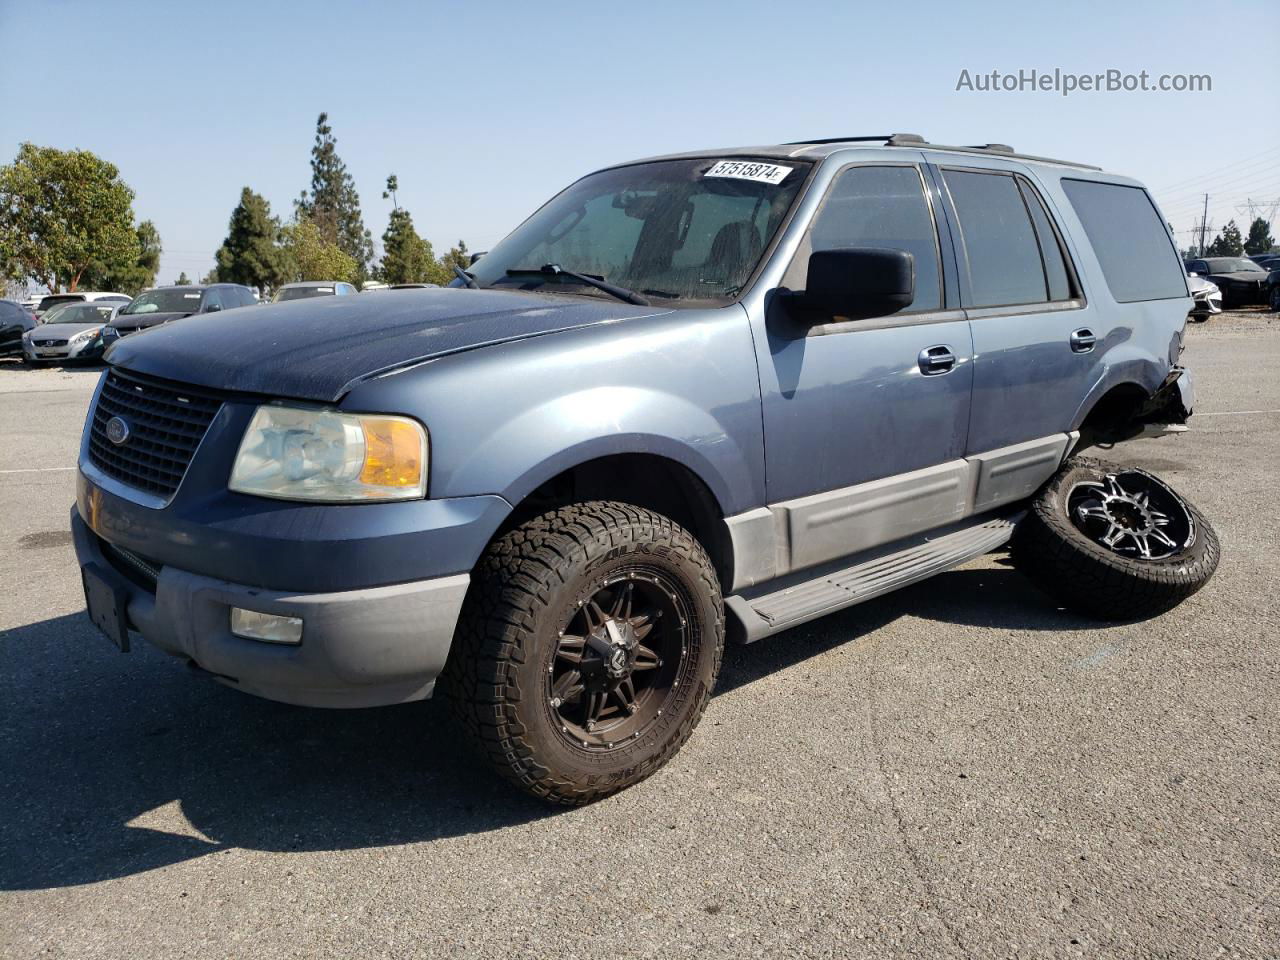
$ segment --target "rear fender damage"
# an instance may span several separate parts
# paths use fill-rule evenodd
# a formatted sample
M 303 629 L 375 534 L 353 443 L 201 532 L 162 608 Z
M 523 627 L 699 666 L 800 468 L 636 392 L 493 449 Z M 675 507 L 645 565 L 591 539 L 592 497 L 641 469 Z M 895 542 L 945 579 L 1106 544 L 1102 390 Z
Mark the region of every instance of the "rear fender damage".
M 1144 398 L 1139 395 L 1119 396 L 1109 402 L 1105 397 L 1081 426 L 1081 438 L 1075 452 L 1094 445 L 1109 445 L 1140 437 L 1153 437 L 1186 431 L 1195 403 L 1193 383 L 1185 368 L 1174 366 L 1156 390 Z

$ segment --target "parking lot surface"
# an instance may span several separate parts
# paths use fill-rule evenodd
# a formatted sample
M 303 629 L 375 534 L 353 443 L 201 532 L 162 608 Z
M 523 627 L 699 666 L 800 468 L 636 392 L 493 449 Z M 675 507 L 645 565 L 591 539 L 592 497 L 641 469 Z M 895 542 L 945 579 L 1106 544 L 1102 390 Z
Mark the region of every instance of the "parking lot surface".
M 663 771 L 634 789 L 583 810 L 553 810 L 513 792 L 467 760 L 433 702 L 377 710 L 326 712 L 264 702 L 208 682 L 144 644 L 121 656 L 86 620 L 67 524 L 79 434 L 96 371 L 27 370 L 0 360 L 0 956 L 23 957 L 626 957 L 630 956 L 979 957 L 1280 957 L 1280 320 L 1227 314 L 1190 331 L 1186 360 L 1197 376 L 1199 405 L 1189 434 L 1130 443 L 1102 455 L 1152 468 L 1199 505 L 1219 530 L 1224 555 L 1215 580 L 1180 608 L 1151 622 L 1101 626 L 1055 608 L 997 554 L 902 591 L 726 655 L 718 691 L 693 739 Z

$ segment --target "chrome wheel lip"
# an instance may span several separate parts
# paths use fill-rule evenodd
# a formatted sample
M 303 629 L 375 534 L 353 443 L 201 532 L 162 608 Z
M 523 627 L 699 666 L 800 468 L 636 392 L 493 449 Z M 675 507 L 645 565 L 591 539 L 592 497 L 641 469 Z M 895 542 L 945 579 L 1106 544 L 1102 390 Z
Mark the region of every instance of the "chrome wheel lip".
M 613 572 L 588 584 L 562 619 L 556 643 L 547 665 L 544 703 L 562 737 L 575 747 L 596 752 L 615 751 L 641 738 L 659 722 L 679 690 L 688 659 L 692 603 L 671 576 L 651 567 L 637 565 Z M 581 697 L 561 699 L 556 691 L 563 688 L 568 669 L 560 669 L 567 642 L 572 656 L 581 651 L 584 662 L 589 658 L 600 668 L 595 678 L 607 687 L 601 704 L 612 711 L 595 724 L 583 721 Z M 638 614 L 630 619 L 647 621 L 638 627 L 611 615 L 612 627 L 593 616 L 593 605 L 602 594 L 621 586 L 660 594 L 668 604 L 660 613 Z M 617 713 L 623 702 L 614 696 L 614 704 L 607 703 L 613 690 L 629 683 L 631 713 Z M 626 664 L 611 662 L 622 649 L 626 651 Z M 662 622 L 652 630 L 658 638 L 650 641 L 651 631 L 641 632 L 645 626 Z M 653 673 L 650 683 L 633 679 Z M 596 702 L 589 700 L 584 711 L 589 715 Z M 583 631 L 584 625 L 597 623 L 597 630 Z
M 1065 500 L 1068 516 L 1073 525 L 1092 542 L 1114 554 L 1132 559 L 1151 561 L 1166 560 L 1184 553 L 1194 545 L 1197 533 L 1194 518 L 1184 500 L 1158 477 L 1138 468 L 1125 468 L 1108 472 L 1100 479 L 1081 480 L 1068 489 Z

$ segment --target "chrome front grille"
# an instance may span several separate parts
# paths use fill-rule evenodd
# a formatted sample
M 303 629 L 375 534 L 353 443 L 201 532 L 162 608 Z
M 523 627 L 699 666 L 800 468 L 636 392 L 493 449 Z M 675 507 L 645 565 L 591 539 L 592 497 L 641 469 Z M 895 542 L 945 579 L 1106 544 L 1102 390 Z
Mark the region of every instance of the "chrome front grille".
M 176 491 L 198 446 L 223 402 L 214 392 L 111 369 L 107 376 L 92 415 L 89 443 L 89 459 L 103 473 L 129 486 L 166 498 Z M 111 430 L 107 427 L 114 420 L 123 421 Z

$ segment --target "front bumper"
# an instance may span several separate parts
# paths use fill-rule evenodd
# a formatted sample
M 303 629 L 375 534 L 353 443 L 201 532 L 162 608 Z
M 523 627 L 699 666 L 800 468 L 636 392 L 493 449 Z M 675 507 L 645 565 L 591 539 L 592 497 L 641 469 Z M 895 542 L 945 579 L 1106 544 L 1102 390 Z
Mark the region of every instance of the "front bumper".
M 268 590 L 196 574 L 168 565 L 159 566 L 153 587 L 98 537 L 73 506 L 70 523 L 79 566 L 89 566 L 125 595 L 128 626 L 152 644 L 209 672 L 219 681 L 265 698 L 299 705 L 325 707 L 362 707 L 386 705 L 429 697 L 446 660 L 470 577 L 466 573 L 413 582 L 328 593 L 310 593 Z M 298 645 L 273 644 L 239 637 L 230 632 L 230 609 L 234 607 L 303 619 L 302 639 Z
M 48 347 L 40 347 L 25 338 L 22 342 L 23 355 L 31 361 L 52 360 L 77 360 L 100 359 L 104 351 L 102 338 L 100 336 L 77 343 Z

